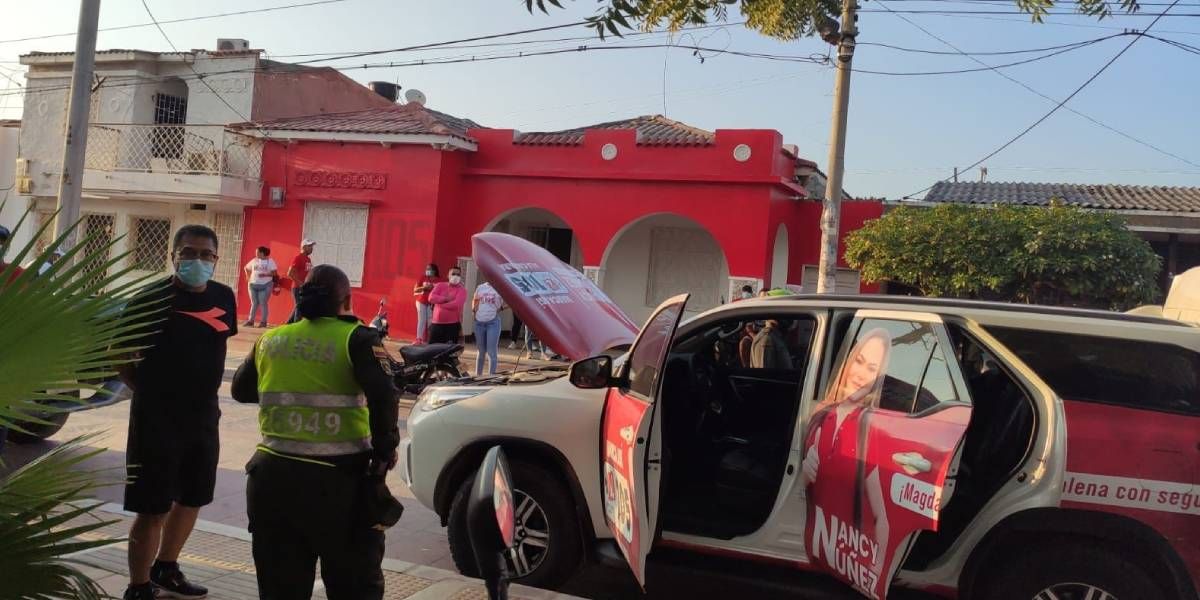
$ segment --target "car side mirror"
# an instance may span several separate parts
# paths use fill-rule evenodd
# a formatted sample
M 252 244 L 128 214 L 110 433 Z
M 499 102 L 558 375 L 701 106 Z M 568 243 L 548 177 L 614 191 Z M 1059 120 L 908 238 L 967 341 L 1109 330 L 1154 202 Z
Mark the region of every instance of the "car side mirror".
M 513 502 L 511 475 L 505 456 L 500 446 L 494 446 L 486 454 L 472 487 L 467 508 L 468 531 L 473 554 L 491 600 L 506 600 L 510 575 L 506 561 L 507 550 L 513 546 L 515 534 L 515 508 Z
M 581 360 L 571 364 L 569 372 L 569 380 L 576 387 L 582 389 L 597 389 L 606 388 L 613 384 L 613 362 L 611 357 L 606 355 L 600 355 Z

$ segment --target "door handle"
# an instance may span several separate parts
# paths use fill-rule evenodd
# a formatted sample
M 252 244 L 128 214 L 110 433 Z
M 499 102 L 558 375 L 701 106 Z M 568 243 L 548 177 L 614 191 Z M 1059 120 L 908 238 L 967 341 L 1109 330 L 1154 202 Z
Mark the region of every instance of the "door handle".
M 931 462 L 919 453 L 915 452 L 903 452 L 893 454 L 892 459 L 898 465 L 909 475 L 928 472 L 932 467 Z

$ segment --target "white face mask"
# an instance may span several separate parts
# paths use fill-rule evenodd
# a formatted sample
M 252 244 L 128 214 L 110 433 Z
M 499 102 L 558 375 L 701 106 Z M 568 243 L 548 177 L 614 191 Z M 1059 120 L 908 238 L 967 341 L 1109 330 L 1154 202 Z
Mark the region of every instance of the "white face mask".
M 457 285 L 461 284 L 462 280 L 461 276 L 457 275 L 451 275 L 449 278 L 449 282 L 453 285 Z
M 747 292 L 743 291 L 740 296 L 744 299 L 749 299 L 753 297 L 753 295 L 751 292 Z

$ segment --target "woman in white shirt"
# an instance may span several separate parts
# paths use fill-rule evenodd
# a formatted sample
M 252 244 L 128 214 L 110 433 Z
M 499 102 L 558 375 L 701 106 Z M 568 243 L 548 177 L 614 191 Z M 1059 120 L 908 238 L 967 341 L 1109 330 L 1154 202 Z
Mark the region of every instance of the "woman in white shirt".
M 259 246 L 257 250 L 256 257 L 250 260 L 244 267 L 249 285 L 251 304 L 250 314 L 243 326 L 253 326 L 256 314 L 261 306 L 262 316 L 258 326 L 264 328 L 268 325 L 268 306 L 273 287 L 278 276 L 277 265 L 273 259 L 269 258 L 270 250 L 267 246 Z
M 476 375 L 482 375 L 485 353 L 490 359 L 489 373 L 494 375 L 497 371 L 498 361 L 498 349 L 501 321 L 499 314 L 505 307 L 503 300 L 495 289 L 489 284 L 485 282 L 478 286 L 473 297 L 472 308 L 474 315 L 474 323 L 475 339 L 478 351 L 476 370 Z

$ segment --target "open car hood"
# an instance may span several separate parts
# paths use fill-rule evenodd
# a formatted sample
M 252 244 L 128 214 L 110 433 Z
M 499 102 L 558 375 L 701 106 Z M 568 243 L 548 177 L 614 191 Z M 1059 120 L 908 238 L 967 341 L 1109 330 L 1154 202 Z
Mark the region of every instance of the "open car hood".
M 472 240 L 474 261 L 479 269 L 526 326 L 530 327 L 539 339 L 555 351 L 573 360 L 594 356 L 612 348 L 632 344 L 638 332 L 638 326 L 589 279 L 542 248 L 521 238 L 503 233 L 488 232 L 474 235 Z

